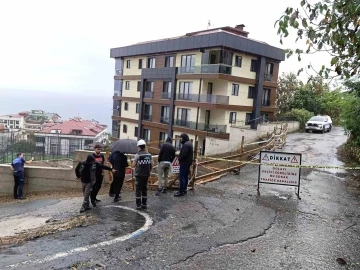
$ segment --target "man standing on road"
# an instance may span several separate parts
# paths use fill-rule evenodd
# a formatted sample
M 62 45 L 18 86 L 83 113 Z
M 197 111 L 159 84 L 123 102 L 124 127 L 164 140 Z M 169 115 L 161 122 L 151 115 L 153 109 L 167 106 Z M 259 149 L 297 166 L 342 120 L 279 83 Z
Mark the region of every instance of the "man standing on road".
M 114 202 L 118 202 L 121 198 L 120 194 L 122 189 L 125 177 L 125 168 L 129 166 L 127 159 L 127 156 L 120 152 L 120 151 L 116 151 L 110 154 L 109 160 L 114 170 L 115 168 L 116 172 L 113 176 L 113 180 L 112 184 L 114 188 L 114 193 L 115 195 Z
M 98 166 L 96 170 L 96 181 L 93 187 L 91 195 L 91 202 L 94 208 L 95 206 L 96 208 L 96 203 L 101 201 L 96 198 L 101 188 L 103 180 L 104 174 L 103 175 L 103 170 L 102 168 Z M 94 158 L 95 162 L 100 164 L 103 165 L 104 165 L 105 159 L 104 155 L 100 153 L 102 148 L 101 145 L 95 145 L 95 150 L 93 154 L 92 155 Z
M 136 154 L 134 159 L 132 163 L 132 167 L 135 168 L 136 198 L 136 209 L 139 210 L 143 209 L 147 209 L 147 195 L 148 179 L 150 175 L 153 165 L 152 156 L 146 150 L 146 144 L 144 140 L 139 140 L 137 144 L 139 152 Z
M 21 199 L 19 200 L 27 199 L 23 196 L 24 176 L 24 164 L 29 164 L 34 160 L 33 156 L 30 161 L 26 161 L 24 158 L 24 154 L 22 153 L 18 153 L 16 158 L 13 161 L 11 165 L 11 169 L 13 170 L 14 182 L 14 189 L 13 193 L 14 199 Z
M 76 168 L 75 167 L 75 172 L 77 179 L 81 179 L 82 185 L 82 189 L 84 197 L 84 199 L 80 212 L 81 213 L 91 209 L 89 203 L 89 198 L 91 194 L 93 187 L 93 186 L 96 182 L 96 174 L 99 169 L 104 169 L 110 171 L 114 173 L 117 171 L 109 167 L 103 165 L 95 161 L 94 155 L 90 154 L 87 157 L 86 161 L 80 162 L 78 164 Z
M 168 184 L 168 177 L 170 166 L 173 161 L 175 158 L 175 148 L 172 144 L 172 140 L 169 136 L 165 142 L 162 146 L 159 153 L 158 160 L 159 164 L 158 169 L 158 175 L 159 187 L 155 195 L 158 196 L 162 193 L 166 193 L 166 189 Z
M 193 146 L 187 134 L 184 133 L 180 135 L 180 141 L 182 145 L 178 158 L 180 166 L 179 179 L 179 191 L 174 194 L 175 197 L 185 196 L 183 195 L 187 194 L 188 178 L 191 164 L 192 166 L 193 160 Z

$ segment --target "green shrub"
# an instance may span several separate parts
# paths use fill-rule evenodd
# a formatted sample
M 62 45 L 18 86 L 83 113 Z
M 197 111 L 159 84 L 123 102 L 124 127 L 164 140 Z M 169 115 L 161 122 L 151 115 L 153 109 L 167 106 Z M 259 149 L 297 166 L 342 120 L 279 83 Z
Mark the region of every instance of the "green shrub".
M 313 116 L 314 116 L 314 112 L 310 112 L 304 109 L 293 109 L 289 112 L 285 113 L 284 117 L 288 117 L 295 118 L 300 124 L 300 130 L 304 130 L 306 122 Z

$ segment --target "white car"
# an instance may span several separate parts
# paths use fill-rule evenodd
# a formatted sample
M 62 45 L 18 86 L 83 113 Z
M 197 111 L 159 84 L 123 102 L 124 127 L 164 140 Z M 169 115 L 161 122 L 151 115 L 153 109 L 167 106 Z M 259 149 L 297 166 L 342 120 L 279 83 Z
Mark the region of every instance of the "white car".
M 323 133 L 328 132 L 330 132 L 332 128 L 332 121 L 330 116 L 314 116 L 306 123 L 305 127 L 305 131 L 308 132 L 311 130 L 312 131 L 318 131 Z

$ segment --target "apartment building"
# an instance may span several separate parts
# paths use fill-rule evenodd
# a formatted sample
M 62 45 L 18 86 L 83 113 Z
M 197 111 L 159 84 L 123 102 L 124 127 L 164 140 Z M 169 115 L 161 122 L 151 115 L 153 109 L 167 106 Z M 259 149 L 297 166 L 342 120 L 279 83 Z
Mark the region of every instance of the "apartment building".
M 275 111 L 275 102 L 279 65 L 285 58 L 284 51 L 262 42 L 248 38 L 249 33 L 244 30 L 244 24 L 235 27 L 224 27 L 189 33 L 184 36 L 140 43 L 129 46 L 111 49 L 111 58 L 115 58 L 112 137 L 117 138 L 141 138 L 147 141 L 156 141 L 165 139 L 169 135 L 175 137 L 184 132 L 188 133 L 191 139 L 199 139 L 199 147 L 205 148 L 205 137 L 211 137 L 229 139 L 230 126 L 243 126 L 248 125 L 255 130 L 261 118 L 272 119 Z
M 16 131 L 23 130 L 25 126 L 25 117 L 27 116 L 28 112 L 21 112 L 17 114 L 12 114 L 0 116 L 0 124 L 1 124 L 10 131 Z

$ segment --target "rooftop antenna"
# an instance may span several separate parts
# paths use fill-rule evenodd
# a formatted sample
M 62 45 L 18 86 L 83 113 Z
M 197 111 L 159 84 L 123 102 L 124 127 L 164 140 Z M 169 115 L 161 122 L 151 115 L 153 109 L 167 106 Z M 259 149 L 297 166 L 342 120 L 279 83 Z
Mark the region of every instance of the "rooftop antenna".
M 214 26 L 213 23 L 212 25 L 210 20 L 208 20 L 207 27 L 208 30 L 209 28 Z

